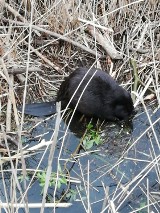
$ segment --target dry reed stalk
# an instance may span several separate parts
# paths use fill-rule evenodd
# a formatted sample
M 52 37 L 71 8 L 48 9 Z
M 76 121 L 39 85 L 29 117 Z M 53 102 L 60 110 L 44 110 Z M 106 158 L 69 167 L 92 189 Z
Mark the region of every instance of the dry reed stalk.
M 16 109 L 16 101 L 22 100 L 20 93 L 24 85 L 23 80 L 20 82 L 14 73 L 13 91 L 9 84 L 10 67 L 26 67 L 26 63 L 28 63 L 26 70 L 29 73 L 26 86 L 28 89 L 27 98 L 31 101 L 39 99 L 44 95 L 44 99 L 47 100 L 53 95 L 52 89 L 57 90 L 62 78 L 70 73 L 78 66 L 91 66 L 97 64 L 97 58 L 101 58 L 98 62 L 103 69 L 113 74 L 116 74 L 116 78 L 126 87 L 131 90 L 134 83 L 132 68 L 129 63 L 130 59 L 136 60 L 137 73 L 139 78 L 143 84 L 140 83 L 135 91 L 135 105 L 142 105 L 145 112 L 148 113 L 142 100 L 149 99 L 149 103 L 154 103 L 151 98 L 155 98 L 159 101 L 160 84 L 159 79 L 159 25 L 159 0 L 137 1 L 111 1 L 91 2 L 90 0 L 77 2 L 77 1 L 63 0 L 58 3 L 54 1 L 49 2 L 45 1 L 43 6 L 41 1 L 35 1 L 31 8 L 22 4 L 16 4 L 10 1 L 1 10 L 1 34 L 0 53 L 4 64 L 0 65 L 1 85 L 1 90 L 0 99 L 3 114 L 5 111 L 5 104 L 9 98 L 11 102 L 9 105 L 13 104 L 14 120 L 18 126 L 19 119 Z M 102 212 L 112 209 L 112 211 L 119 211 L 119 209 L 130 195 L 138 188 L 147 174 L 149 175 L 152 168 L 156 171 L 158 184 L 160 182 L 159 177 L 159 156 L 156 155 L 153 144 L 150 153 L 151 160 L 145 160 L 127 156 L 128 152 L 137 145 L 146 133 L 152 144 L 152 134 L 156 140 L 157 146 L 159 150 L 158 136 L 154 130 L 155 126 L 160 120 L 151 122 L 151 117 L 148 115 L 149 127 L 134 140 L 132 145 L 122 153 L 121 157 L 111 166 L 107 166 L 104 172 L 103 167 L 99 176 L 91 184 L 88 171 L 88 183 L 85 178 L 83 164 L 80 165 L 80 174 L 77 174 L 84 188 L 88 204 L 83 200 L 83 195 L 76 184 L 80 199 L 85 211 L 91 210 L 92 206 L 89 199 L 89 190 L 95 182 L 113 171 L 117 171 L 121 164 L 128 160 L 132 161 L 135 163 L 142 162 L 147 164 L 140 174 L 136 174 L 132 180 L 128 180 L 127 184 L 124 187 L 121 180 L 124 174 L 122 173 L 120 180 L 116 182 L 117 186 L 112 199 L 108 198 L 108 202 Z M 104 56 L 102 61 L 103 49 L 98 46 L 94 39 L 95 33 L 91 38 L 85 31 L 88 23 L 101 30 L 109 29 L 113 29 L 113 36 L 115 48 L 123 54 L 123 61 L 108 63 Z M 29 148 L 29 150 L 24 149 L 19 153 L 1 159 L 1 165 L 6 161 L 11 161 L 15 158 L 18 162 L 22 155 L 29 158 L 31 150 L 38 154 L 41 147 L 48 147 L 52 142 L 43 142 L 38 145 Z M 45 149 L 44 154 L 38 163 L 37 167 L 23 195 L 21 194 L 20 202 L 18 202 L 19 207 L 23 205 L 24 199 L 35 177 L 47 149 Z M 148 182 L 144 193 L 147 199 L 147 204 L 143 207 L 132 212 L 140 211 L 146 207 L 148 208 L 158 202 L 153 200 L 149 191 Z M 77 154 L 74 160 L 80 161 L 80 158 L 93 152 L 88 150 L 88 152 Z M 68 132 L 68 128 L 64 136 L 58 160 L 60 163 L 65 137 Z M 42 72 L 36 70 L 47 58 L 46 65 Z M 63 75 L 55 75 L 54 65 L 60 70 Z M 12 123 L 11 116 L 8 116 L 9 124 L 7 128 L 9 130 Z M 13 168 L 12 173 L 17 182 L 19 181 Z M 31 20 L 30 13 L 34 6 L 34 15 Z M 5 195 L 8 203 L 4 205 L 10 204 L 7 194 L 7 187 Z M 35 67 L 34 71 L 30 73 L 29 67 Z M 28 49 L 34 47 L 27 57 Z M 16 195 L 13 191 L 13 196 L 15 201 L 17 200 Z M 30 34 L 30 42 L 26 40 Z M 22 119 L 21 124 L 27 121 Z M 39 204 L 39 208 L 45 205 Z M 37 34 L 41 37 L 37 39 Z M 8 94 L 8 88 L 8 84 L 10 92 Z M 8 119 L 4 119 L 3 124 Z M 13 184 L 14 189 L 17 186 Z M 23 45 L 25 40 L 27 43 Z M 4 182 L 3 178 L 4 187 L 6 187 Z M 6 134 L 5 138 L 8 139 Z
M 56 203 L 58 204 L 54 203 L 45 203 L 45 208 L 55 208 L 53 207 L 60 208 L 67 208 L 73 205 L 70 203 Z M 25 204 L 15 203 L 11 203 L 7 202 L 9 203 L 0 203 L 0 208 L 5 208 L 9 207 L 16 208 L 25 208 Z M 28 203 L 28 205 L 29 209 L 40 208 L 42 207 L 42 203 Z
M 12 105 L 10 97 L 8 97 L 7 107 L 6 122 L 6 131 L 9 132 L 11 131 L 11 121 L 12 109 Z M 13 81 L 14 83 L 13 79 L 13 75 L 11 76 L 10 77 L 10 81 L 13 86 Z M 9 89 L 9 94 L 13 93 L 12 92 L 10 86 Z
M 9 86 L 10 91 L 9 92 L 9 96 L 11 101 L 13 105 L 14 114 L 17 127 L 18 130 L 19 126 L 19 122 L 18 113 L 16 106 L 16 102 L 13 88 L 13 85 L 9 76 L 8 72 L 6 68 L 6 66 L 3 59 L 1 57 L 0 61 L 3 67 L 3 70 L 7 80 L 7 82 Z
M 43 213 L 44 211 L 46 200 L 47 190 L 48 190 L 50 178 L 52 170 L 52 166 L 54 155 L 54 153 L 55 151 L 58 138 L 59 131 L 61 119 L 60 118 L 61 114 L 60 113 L 61 107 L 61 103 L 57 103 L 56 106 L 57 113 L 56 122 L 54 133 L 54 135 L 52 143 L 50 150 L 50 154 L 49 155 L 47 169 L 46 174 L 47 180 L 46 178 L 44 189 L 42 201 L 42 206 L 40 212 Z M 57 172 L 57 178 L 55 188 L 57 187 L 58 174 L 58 170 Z M 54 203 L 56 204 L 55 200 L 54 198 Z M 56 208 L 56 205 L 55 206 Z

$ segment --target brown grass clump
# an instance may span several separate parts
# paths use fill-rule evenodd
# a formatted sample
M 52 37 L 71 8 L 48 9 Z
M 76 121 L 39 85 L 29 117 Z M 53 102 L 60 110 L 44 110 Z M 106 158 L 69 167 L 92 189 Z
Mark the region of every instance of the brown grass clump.
M 160 81 L 159 77 L 160 71 L 160 30 L 159 19 L 160 9 L 158 0 L 116 1 L 64 0 L 56 1 L 7 0 L 9 1 L 0 1 L 0 21 L 1 25 L 0 30 L 0 97 L 1 129 L 1 145 L 3 149 L 3 153 L 8 153 L 7 158 L 11 163 L 12 173 L 21 197 L 21 203 L 27 203 L 27 194 L 28 186 L 24 180 L 24 189 L 27 191 L 23 194 L 21 186 L 14 170 L 15 166 L 12 161 L 11 155 L 13 154 L 8 145 L 8 140 L 19 146 L 15 154 L 16 166 L 21 158 L 23 177 L 26 177 L 25 153 L 23 153 L 23 149 L 21 141 L 22 135 L 27 133 L 23 132 L 24 118 L 24 114 L 20 115 L 17 110 L 17 106 L 27 102 L 39 102 L 51 100 L 55 97 L 56 93 L 63 78 L 73 71 L 77 66 L 96 66 L 105 70 L 120 82 L 124 87 L 133 92 L 134 105 L 137 106 L 144 102 L 148 104 L 153 103 L 160 106 Z M 2 166 L 7 160 L 2 160 L 1 165 L 1 170 L 3 171 Z M 27 212 L 30 205 L 25 207 Z

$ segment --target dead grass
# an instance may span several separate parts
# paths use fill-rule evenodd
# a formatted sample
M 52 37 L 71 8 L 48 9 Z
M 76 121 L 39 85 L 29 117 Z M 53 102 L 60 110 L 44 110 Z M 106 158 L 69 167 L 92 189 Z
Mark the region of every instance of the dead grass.
M 29 152 L 25 152 L 21 142 L 22 136 L 27 132 L 23 132 L 25 123 L 24 114 L 20 115 L 17 111 L 17 106 L 27 102 L 48 101 L 55 97 L 58 88 L 64 77 L 74 70 L 77 66 L 96 66 L 100 67 L 108 72 L 130 91 L 132 91 L 135 101 L 135 107 L 141 105 L 148 116 L 149 124 L 148 129 L 138 137 L 130 147 L 115 164 L 106 171 L 103 175 L 107 174 L 119 165 L 126 157 L 130 149 L 135 146 L 143 135 L 150 130 L 153 134 L 159 148 L 159 139 L 154 130 L 154 123 L 159 123 L 159 119 L 152 123 L 147 110 L 146 105 L 154 104 L 157 110 L 160 105 L 160 81 L 159 77 L 160 73 L 160 26 L 159 22 L 160 6 L 158 0 L 118 1 L 92 1 L 88 0 L 84 1 L 79 0 L 41 1 L 18 1 L 9 0 L 0 2 L 0 54 L 1 58 L 0 69 L 0 87 L 1 141 L 3 152 L 0 159 L 2 177 L 5 194 L 5 198 L 0 205 L 4 207 L 6 212 L 13 212 L 13 207 L 8 203 L 18 203 L 26 204 L 25 211 L 29 212 L 30 205 L 28 201 L 27 193 L 32 181 L 28 184 L 25 180 L 27 173 L 27 169 L 25 159 Z M 101 212 L 104 212 L 106 208 L 108 212 L 118 212 L 120 207 L 128 197 L 148 173 L 154 168 L 157 174 L 157 182 L 160 183 L 159 176 L 159 155 L 155 154 L 154 145 L 151 154 L 152 159 L 147 165 L 141 173 L 130 181 L 124 187 L 118 179 L 117 189 L 112 198 L 110 198 L 105 185 L 103 187 L 106 195 L 104 199 L 104 204 Z M 78 178 L 83 182 L 86 193 L 87 202 L 83 202 L 83 197 L 78 187 L 77 188 L 82 203 L 86 212 L 91 212 L 91 208 L 89 190 L 92 184 L 89 179 L 90 162 L 87 167 L 87 179 L 85 179 L 82 168 Z M 3 165 L 6 161 L 10 161 L 12 173 L 11 183 L 12 191 L 11 201 L 8 196 L 3 174 Z M 149 206 L 157 203 L 156 198 L 149 190 L 149 186 L 146 184 L 147 209 L 149 213 Z M 20 161 L 22 165 L 22 172 L 24 179 L 23 188 L 17 176 L 17 167 Z M 12 152 L 9 147 L 8 140 L 9 135 L 18 145 L 17 151 Z M 61 162 L 61 155 L 68 129 L 64 135 L 58 161 Z M 42 203 L 41 213 L 43 211 L 45 201 L 45 196 Z M 20 193 L 20 198 L 18 199 L 16 192 L 17 187 Z M 47 192 L 48 186 L 46 182 L 45 194 Z M 2 155 L 7 153 L 6 160 Z M 59 127 L 58 125 L 54 132 L 58 131 Z M 38 166 L 33 176 L 37 174 Z M 82 166 L 79 159 L 78 163 L 80 167 Z M 132 212 L 141 211 L 141 208 Z M 53 195 L 55 199 L 56 189 Z M 149 139 L 152 145 L 152 138 Z M 18 206 L 15 212 L 18 212 Z M 116 58 L 124 58 L 119 60 Z

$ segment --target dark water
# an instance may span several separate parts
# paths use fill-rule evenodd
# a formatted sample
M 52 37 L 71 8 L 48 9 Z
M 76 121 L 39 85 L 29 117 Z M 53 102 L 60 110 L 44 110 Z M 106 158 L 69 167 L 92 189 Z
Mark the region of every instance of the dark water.
M 159 143 L 160 139 L 160 116 L 160 110 L 155 112 L 150 108 L 148 112 L 154 125 L 151 127 L 149 120 L 146 113 L 140 110 L 129 125 L 123 125 L 115 123 L 106 123 L 103 125 L 101 134 L 104 141 L 102 145 L 92 147 L 89 151 L 93 151 L 89 154 L 83 155 L 84 150 L 79 148 L 78 153 L 82 156 L 77 159 L 72 159 L 72 161 L 65 164 L 65 160 L 70 159 L 79 145 L 79 142 L 85 128 L 87 121 L 80 122 L 77 118 L 71 125 L 70 128 L 72 132 L 68 131 L 64 141 L 63 150 L 61 154 L 61 159 L 60 163 L 63 170 L 69 172 L 70 176 L 78 179 L 81 183 L 70 183 L 69 188 L 64 185 L 56 191 L 56 200 L 59 200 L 66 191 L 67 194 L 70 190 L 74 190 L 75 194 L 74 200 L 70 200 L 64 196 L 62 201 L 72 203 L 72 206 L 68 208 L 57 208 L 56 212 L 60 213 L 75 212 L 86 212 L 84 205 L 86 209 L 90 208 L 91 213 L 104 212 L 110 212 L 109 210 L 108 201 L 112 201 L 117 212 L 124 213 L 135 212 L 135 210 L 146 205 L 147 203 L 147 186 L 150 194 L 150 203 L 158 201 L 153 195 L 157 192 L 159 192 L 159 166 L 158 162 L 160 158 L 160 147 Z M 30 146 L 34 145 L 44 137 L 47 142 L 52 136 L 55 124 L 55 119 L 52 118 L 47 121 L 43 122 L 32 131 L 32 136 L 33 138 L 37 137 L 37 140 L 30 139 Z M 34 203 L 40 203 L 42 199 L 41 192 L 41 188 L 38 181 L 36 179 L 28 191 L 28 201 Z M 58 137 L 59 138 L 57 144 L 53 162 L 53 171 L 56 171 L 57 167 L 57 161 L 61 147 L 65 131 L 67 127 L 66 123 L 62 121 Z M 27 168 L 36 169 L 44 151 L 43 149 L 42 152 L 35 155 L 25 160 Z M 49 150 L 48 150 L 44 158 L 38 169 L 45 170 L 48 162 Z M 160 212 L 160 206 L 156 204 L 150 207 L 150 211 Z M 104 203 L 105 194 L 104 190 L 106 187 L 108 191 L 108 199 L 106 197 L 105 211 L 102 211 L 102 207 Z M 3 184 L 1 180 L 1 193 L 0 197 L 3 203 L 5 202 L 4 195 Z M 49 199 L 53 200 L 54 187 L 49 187 Z M 6 183 L 10 186 L 10 173 L 6 173 Z M 88 177 L 90 182 L 89 191 L 89 198 L 86 191 Z M 30 209 L 30 212 L 39 213 L 40 209 Z M 49 208 L 45 209 L 45 213 L 53 212 L 53 209 Z M 147 208 L 142 209 L 144 210 L 136 211 L 139 213 L 147 212 Z M 153 159 L 157 159 L 156 165 L 152 164 Z M 38 137 L 41 134 L 48 132 L 45 136 Z M 81 200 L 80 202 L 80 194 L 83 199 L 84 207 Z M 88 207 L 88 202 L 88 198 L 91 206 Z M 7 169 L 10 165 L 5 165 Z M 23 210 L 19 210 L 19 212 L 23 212 Z

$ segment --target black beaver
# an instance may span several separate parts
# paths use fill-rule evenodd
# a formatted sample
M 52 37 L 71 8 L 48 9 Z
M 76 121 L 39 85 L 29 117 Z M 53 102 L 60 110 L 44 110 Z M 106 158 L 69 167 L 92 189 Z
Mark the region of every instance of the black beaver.
M 25 113 L 31 115 L 38 116 L 49 115 L 55 113 L 56 111 L 55 103 L 61 101 L 61 106 L 63 110 L 68 104 L 70 101 L 69 107 L 74 109 L 77 104 L 77 111 L 87 116 L 92 117 L 109 120 L 114 120 L 117 118 L 121 120 L 126 119 L 132 114 L 133 110 L 133 104 L 130 93 L 118 85 L 114 79 L 105 72 L 99 69 L 94 68 L 88 69 L 84 67 L 82 68 L 78 68 L 63 81 L 58 91 L 56 101 L 49 102 L 45 103 L 33 104 L 29 104 L 25 106 Z

